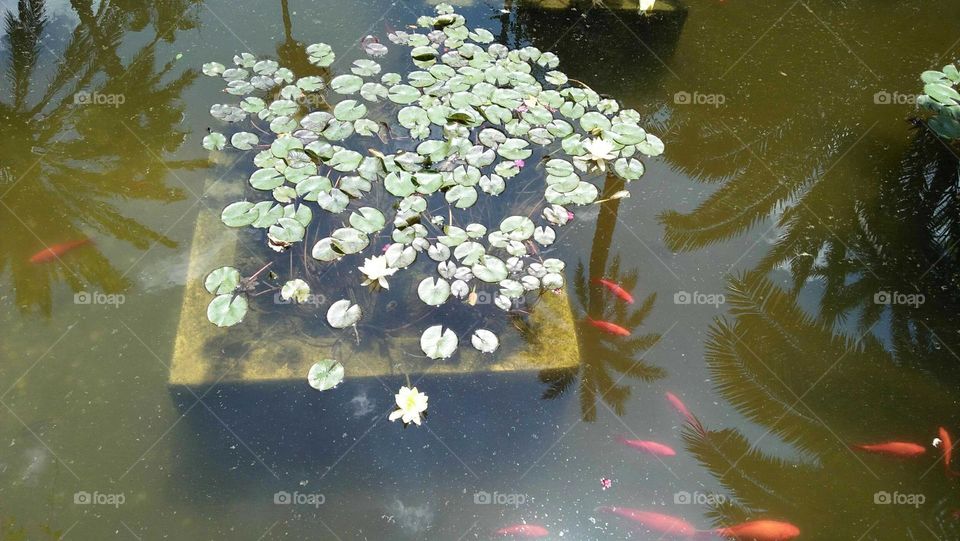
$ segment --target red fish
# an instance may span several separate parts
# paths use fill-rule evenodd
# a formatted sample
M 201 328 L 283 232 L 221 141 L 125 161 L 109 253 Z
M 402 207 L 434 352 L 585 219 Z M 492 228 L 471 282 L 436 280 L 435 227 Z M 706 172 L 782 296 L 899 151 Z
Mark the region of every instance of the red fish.
M 549 531 L 542 526 L 533 524 L 519 524 L 517 525 L 508 526 L 495 531 L 496 535 L 505 537 L 528 538 L 540 538 L 549 535 Z
M 588 319 L 587 320 L 590 325 L 606 333 L 618 336 L 628 336 L 631 334 L 629 330 L 619 325 L 607 321 Z
M 692 538 L 697 535 L 697 530 L 693 525 L 680 518 L 659 513 L 623 507 L 611 506 L 596 507 L 595 512 L 610 513 L 627 519 L 652 532 L 667 535 L 687 537 Z
M 690 422 L 694 422 L 695 418 L 689 410 L 681 400 L 677 396 L 670 392 L 666 392 L 666 397 L 673 407 Z
M 706 430 L 700 422 L 690 411 L 682 401 L 677 396 L 670 392 L 666 392 L 666 398 L 670 403 L 686 420 L 694 430 L 703 435 L 706 435 Z
M 944 459 L 944 463 L 946 474 L 951 477 L 960 476 L 960 475 L 952 470 L 951 463 L 953 447 L 952 438 L 945 428 L 941 427 L 939 429 L 939 435 L 943 451 Z
M 787 541 L 795 538 L 799 536 L 800 532 L 799 528 L 792 524 L 784 522 L 769 520 L 756 520 L 725 528 L 720 528 L 714 531 L 718 536 L 745 541 Z
M 617 297 L 630 304 L 634 304 L 634 299 L 632 295 L 617 283 L 606 279 L 599 278 L 592 281 L 596 284 L 600 284 L 606 288 Z
M 623 437 L 618 437 L 617 440 L 621 443 L 640 451 L 657 456 L 675 456 L 676 452 L 670 447 L 666 445 L 651 441 L 635 439 L 627 439 Z
M 31 256 L 29 262 L 34 264 L 50 262 L 57 259 L 61 256 L 74 249 L 92 242 L 91 238 L 86 238 L 58 244 L 43 249 Z
M 872 453 L 892 455 L 902 457 L 914 457 L 924 454 L 927 450 L 922 446 L 916 443 L 906 442 L 893 441 L 875 444 L 868 444 L 856 445 L 855 447 L 860 450 Z

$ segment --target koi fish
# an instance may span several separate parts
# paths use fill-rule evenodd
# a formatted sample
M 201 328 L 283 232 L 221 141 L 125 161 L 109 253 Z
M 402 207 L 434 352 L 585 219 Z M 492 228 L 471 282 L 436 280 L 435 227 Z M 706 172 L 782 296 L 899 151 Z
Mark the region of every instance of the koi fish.
M 634 299 L 632 295 L 618 284 L 612 281 L 605 279 L 599 278 L 593 280 L 594 283 L 601 285 L 608 289 L 613 294 L 629 304 L 634 304 Z
M 527 538 L 540 538 L 549 535 L 549 531 L 542 526 L 533 524 L 520 524 L 509 526 L 496 530 L 495 535 L 506 537 Z
M 714 531 L 718 536 L 745 541 L 787 541 L 795 538 L 799 536 L 800 532 L 799 528 L 792 524 L 784 522 L 769 520 L 756 520 L 725 528 L 720 528 Z
M 864 451 L 872 453 L 892 455 L 902 457 L 913 457 L 921 455 L 925 453 L 926 449 L 922 446 L 915 443 L 892 441 L 875 444 L 866 444 L 856 445 L 855 448 Z
M 690 422 L 694 422 L 695 418 L 689 410 L 681 400 L 677 396 L 670 392 L 666 392 L 666 398 L 674 408 Z
M 666 398 L 674 408 L 678 412 L 682 415 L 695 431 L 702 435 L 706 435 L 706 430 L 701 423 L 689 410 L 686 406 L 677 396 L 670 392 L 666 392 Z
M 604 506 L 595 508 L 595 512 L 613 514 L 626 519 L 652 532 L 674 536 L 693 537 L 697 535 L 697 530 L 693 525 L 680 518 L 664 514 L 636 509 L 614 506 Z
M 606 321 L 589 319 L 588 317 L 587 322 L 594 327 L 608 334 L 619 336 L 628 336 L 631 334 L 629 330 L 619 325 Z
M 43 249 L 31 256 L 29 262 L 35 264 L 50 262 L 57 259 L 61 256 L 74 249 L 83 246 L 92 242 L 91 238 L 86 238 L 58 244 Z
M 658 456 L 675 456 L 676 452 L 670 447 L 666 445 L 651 441 L 635 439 L 627 439 L 623 437 L 618 437 L 617 439 L 620 443 L 633 448 L 639 451 Z
M 939 426 L 939 436 L 943 450 L 945 471 L 948 476 L 953 477 L 960 476 L 960 475 L 952 470 L 951 463 L 953 447 L 952 438 L 945 428 Z

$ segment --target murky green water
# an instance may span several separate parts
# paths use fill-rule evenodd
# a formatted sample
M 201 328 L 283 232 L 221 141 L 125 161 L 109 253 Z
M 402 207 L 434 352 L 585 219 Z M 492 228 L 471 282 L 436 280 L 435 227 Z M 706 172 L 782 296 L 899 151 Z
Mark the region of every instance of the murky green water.
M 350 379 L 337 392 L 319 395 L 300 380 L 287 383 L 167 385 L 185 283 L 190 245 L 197 217 L 223 194 L 202 192 L 209 181 L 231 172 L 200 147 L 220 86 L 198 74 L 199 65 L 245 51 L 297 67 L 302 44 L 323 40 L 342 52 L 364 36 L 406 26 L 433 7 L 415 2 L 170 2 L 48 2 L 37 47 L 12 53 L 23 34 L 4 29 L 0 116 L 0 259 L 3 338 L 0 344 L 0 512 L 3 539 L 484 539 L 501 526 L 527 521 L 565 539 L 658 539 L 594 508 L 610 504 L 679 515 L 703 530 L 755 518 L 786 520 L 800 527 L 802 539 L 958 539 L 958 481 L 945 475 L 940 452 L 929 445 L 940 426 L 960 434 L 958 407 L 957 158 L 949 149 L 909 122 L 920 73 L 960 57 L 955 24 L 960 8 L 955 2 L 756 2 L 692 0 L 678 13 L 647 18 L 585 5 L 577 11 L 542 9 L 533 4 L 468 2 L 461 10 L 470 25 L 485 27 L 509 46 L 531 44 L 557 53 L 567 74 L 639 110 L 668 147 L 627 199 L 579 212 L 562 245 L 572 285 L 580 262 L 588 276 L 612 275 L 634 286 L 634 348 L 581 331 L 582 361 L 577 371 L 430 376 L 418 385 L 431 396 L 427 425 L 405 430 L 385 419 L 401 377 Z M 928 448 L 921 458 L 897 459 L 854 451 L 854 444 L 912 440 Z M 618 309 L 596 290 L 570 288 L 575 315 L 605 315 Z M 616 436 L 656 440 L 677 448 L 677 456 L 655 460 L 616 443 Z M 53 264 L 30 264 L 30 257 L 45 246 L 85 237 L 95 240 Z M 663 396 L 669 391 L 681 397 L 708 429 L 704 436 L 686 428 Z M 273 503 L 279 491 L 319 505 Z M 80 91 L 95 92 L 94 103 L 75 103 Z

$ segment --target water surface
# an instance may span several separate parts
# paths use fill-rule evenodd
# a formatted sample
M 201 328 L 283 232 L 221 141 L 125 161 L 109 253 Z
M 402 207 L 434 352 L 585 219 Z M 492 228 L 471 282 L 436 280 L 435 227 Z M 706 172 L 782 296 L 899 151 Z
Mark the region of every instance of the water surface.
M 504 524 L 534 521 L 564 539 L 658 539 L 593 511 L 600 505 L 620 505 L 676 514 L 704 529 L 755 518 L 776 518 L 798 524 L 804 539 L 958 539 L 956 480 L 945 477 L 936 449 L 916 460 L 893 460 L 852 451 L 854 444 L 899 439 L 929 445 L 940 425 L 960 433 L 958 402 L 957 152 L 911 121 L 920 73 L 957 59 L 956 2 L 751 2 L 691 0 L 677 13 L 647 18 L 588 4 L 558 11 L 529 2 L 468 2 L 459 11 L 512 48 L 529 44 L 557 53 L 567 74 L 639 111 L 668 146 L 626 200 L 582 211 L 562 239 L 570 285 L 576 284 L 578 264 L 586 276 L 615 276 L 634 285 L 637 347 L 624 348 L 584 329 L 580 334 L 581 365 L 570 372 L 430 376 L 418 384 L 431 396 L 426 427 L 405 429 L 385 419 L 401 377 L 350 379 L 334 393 L 317 394 L 304 382 L 169 386 L 168 376 L 185 284 L 203 277 L 186 273 L 197 214 L 218 211 L 217 202 L 245 179 L 243 164 L 213 162 L 200 146 L 221 86 L 199 74 L 199 65 L 244 51 L 297 67 L 305 44 L 323 40 L 352 60 L 360 37 L 409 24 L 433 7 L 419 2 L 245 2 L 202 1 L 103 2 L 47 2 L 35 47 L 16 27 L 17 2 L 0 3 L 15 15 L 3 31 L 0 121 L 0 256 L 3 339 L 0 343 L 0 514 L 5 538 L 105 539 L 484 539 Z M 618 308 L 593 288 L 568 288 L 575 315 L 606 314 Z M 677 457 L 656 461 L 616 444 L 617 435 L 662 441 L 678 449 Z M 52 265 L 31 265 L 28 258 L 44 246 L 84 237 L 96 240 Z M 681 396 L 709 430 L 703 438 L 688 430 L 663 398 L 667 390 Z M 322 495 L 322 505 L 276 505 L 277 492 Z M 115 506 L 74 503 L 83 492 L 114 498 Z M 77 103 L 77 92 L 99 93 L 102 103 Z

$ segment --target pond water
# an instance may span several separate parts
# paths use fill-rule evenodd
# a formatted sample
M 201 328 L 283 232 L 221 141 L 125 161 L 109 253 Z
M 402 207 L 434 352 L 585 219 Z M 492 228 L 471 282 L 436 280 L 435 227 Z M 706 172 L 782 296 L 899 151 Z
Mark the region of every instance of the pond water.
M 802 539 L 960 539 L 960 495 L 932 441 L 941 427 L 959 435 L 958 161 L 954 151 L 911 120 L 922 72 L 957 60 L 959 4 L 946 0 L 869 2 L 691 0 L 645 18 L 617 4 L 463 0 L 457 12 L 513 49 L 529 45 L 556 52 L 566 74 L 640 112 L 643 126 L 666 142 L 664 156 L 644 159 L 647 174 L 630 186 L 632 197 L 579 208 L 553 253 L 562 254 L 579 347 L 578 364 L 568 369 L 490 371 L 482 365 L 411 377 L 431 399 L 423 427 L 387 422 L 403 371 L 350 378 L 333 391 L 314 392 L 304 374 L 285 380 L 222 374 L 186 385 L 171 376 L 185 297 L 214 265 L 236 264 L 251 273 L 259 265 L 241 248 L 234 260 L 217 259 L 221 245 L 193 246 L 197 225 L 241 192 L 253 165 L 226 160 L 201 148 L 223 86 L 199 73 L 201 64 L 243 52 L 301 66 L 304 45 L 323 40 L 352 61 L 363 36 L 402 29 L 435 7 L 415 1 L 301 2 L 2 0 L 8 14 L 0 47 L 4 71 L 0 91 L 0 322 L 0 539 L 489 539 L 499 528 L 525 523 L 543 526 L 551 539 L 666 539 L 598 507 L 636 508 L 681 517 L 703 532 L 759 518 L 786 521 L 799 527 Z M 261 304 L 265 321 L 282 320 L 278 338 L 313 344 L 326 311 Z M 360 333 L 372 339 L 422 316 L 392 307 L 390 294 Z M 862 452 L 857 444 L 915 441 L 926 451 L 907 459 Z M 232 355 L 244 364 L 242 323 L 196 356 Z M 628 321 L 634 336 L 628 343 L 589 329 L 585 316 Z M 627 309 L 583 277 L 609 277 L 630 287 L 637 302 Z M 618 442 L 619 437 L 657 441 L 676 449 L 676 456 L 652 457 Z M 340 299 L 344 280 L 361 280 L 351 264 L 313 292 Z M 91 238 L 52 262 L 30 262 L 45 246 Z M 677 395 L 704 426 L 693 430 L 664 397 Z M 558 337 L 547 336 L 545 350 L 570 348 Z M 265 258 L 262 242 L 239 243 Z M 210 255 L 199 272 L 190 256 Z M 623 188 L 610 176 L 604 194 Z M 523 207 L 521 195 L 504 201 Z

